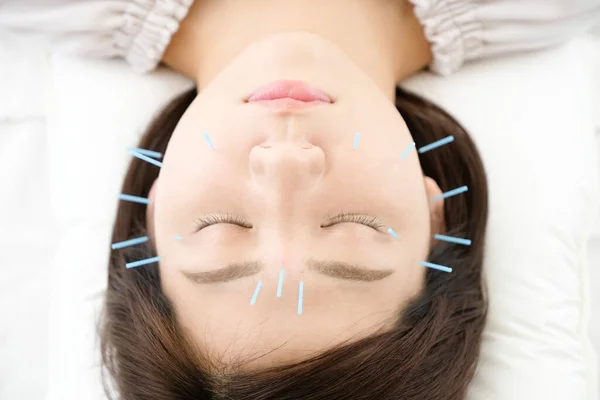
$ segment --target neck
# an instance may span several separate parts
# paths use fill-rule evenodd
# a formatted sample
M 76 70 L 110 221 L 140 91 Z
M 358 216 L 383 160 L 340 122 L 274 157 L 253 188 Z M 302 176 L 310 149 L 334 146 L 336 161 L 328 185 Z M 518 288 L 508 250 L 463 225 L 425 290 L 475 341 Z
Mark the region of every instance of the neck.
M 413 13 L 412 6 L 401 0 L 256 0 L 252 1 L 228 0 L 196 0 L 164 54 L 163 61 L 168 65 L 194 79 L 200 90 L 231 62 L 234 57 L 250 44 L 269 35 L 291 31 L 306 31 L 317 34 L 334 43 L 346 53 L 348 57 L 372 79 L 390 99 L 394 99 L 395 87 L 400 81 L 426 66 L 431 58 L 430 47 L 425 38 L 422 28 Z

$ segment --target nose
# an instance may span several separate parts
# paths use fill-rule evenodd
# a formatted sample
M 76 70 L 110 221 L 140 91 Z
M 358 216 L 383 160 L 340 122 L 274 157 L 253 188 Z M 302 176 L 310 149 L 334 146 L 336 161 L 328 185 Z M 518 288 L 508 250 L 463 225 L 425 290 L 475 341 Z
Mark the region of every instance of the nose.
M 286 197 L 285 194 L 293 195 L 296 191 L 309 189 L 319 182 L 325 171 L 325 154 L 321 148 L 307 143 L 297 143 L 287 141 L 256 146 L 251 150 L 249 157 L 249 164 L 251 175 L 257 184 L 265 189 L 276 191 Z

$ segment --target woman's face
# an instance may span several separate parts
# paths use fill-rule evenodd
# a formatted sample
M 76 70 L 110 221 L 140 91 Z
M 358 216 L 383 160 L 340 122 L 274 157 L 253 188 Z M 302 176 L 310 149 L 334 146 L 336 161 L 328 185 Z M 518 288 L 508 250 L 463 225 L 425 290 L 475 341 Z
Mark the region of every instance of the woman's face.
M 248 47 L 198 95 L 177 126 L 168 145 L 160 175 L 151 192 L 152 204 L 148 209 L 148 222 L 159 257 L 162 287 L 174 305 L 180 324 L 199 344 L 227 362 L 269 352 L 265 357 L 247 365 L 269 365 L 297 361 L 352 337 L 359 339 L 387 325 L 406 301 L 423 289 L 425 270 L 417 261 L 426 259 L 433 233 L 444 228 L 435 221 L 442 221 L 442 202 L 429 200 L 441 192 L 433 180 L 423 176 L 414 147 L 403 160 L 400 155 L 414 142 L 400 114 L 382 91 L 335 46 L 309 33 L 276 35 Z M 274 102 L 246 102 L 251 93 L 265 84 L 282 79 L 301 80 L 328 93 L 334 102 L 313 103 L 301 109 Z M 300 281 L 303 285 L 302 314 L 298 314 Z M 198 231 L 196 223 L 216 222 Z M 258 282 L 262 281 L 255 303 L 251 304 Z M 214 149 L 205 141 L 204 131 L 210 136 Z M 280 297 L 278 291 L 282 269 L 284 273 Z M 363 217 L 338 217 L 345 214 L 359 214 Z M 361 136 L 354 149 L 356 132 Z M 392 227 L 398 238 L 387 232 Z

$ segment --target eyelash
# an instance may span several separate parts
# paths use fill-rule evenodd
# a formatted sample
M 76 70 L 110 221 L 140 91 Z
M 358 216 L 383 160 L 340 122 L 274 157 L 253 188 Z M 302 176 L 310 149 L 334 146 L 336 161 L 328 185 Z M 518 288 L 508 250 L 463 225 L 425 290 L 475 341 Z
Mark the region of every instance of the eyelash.
M 328 227 L 334 225 L 338 223 L 348 222 L 352 222 L 362 224 L 370 227 L 376 230 L 379 230 L 385 226 L 377 217 L 366 215 L 348 212 L 342 212 L 329 217 L 328 218 L 328 222 L 320 227 Z
M 196 232 L 209 226 L 220 223 L 227 223 L 231 224 L 238 225 L 245 228 L 251 229 L 253 226 L 245 222 L 242 218 L 237 215 L 230 214 L 226 213 L 227 214 L 211 214 L 198 218 L 195 222 L 196 228 Z
M 362 224 L 372 228 L 378 230 L 385 226 L 377 217 L 366 215 L 347 212 L 342 212 L 328 217 L 328 222 L 320 226 L 323 228 L 329 227 L 339 223 L 352 222 Z M 246 228 L 251 229 L 253 226 L 244 221 L 239 215 L 227 214 L 211 214 L 198 218 L 195 222 L 196 228 L 196 232 L 209 226 L 220 223 L 227 223 L 237 225 Z

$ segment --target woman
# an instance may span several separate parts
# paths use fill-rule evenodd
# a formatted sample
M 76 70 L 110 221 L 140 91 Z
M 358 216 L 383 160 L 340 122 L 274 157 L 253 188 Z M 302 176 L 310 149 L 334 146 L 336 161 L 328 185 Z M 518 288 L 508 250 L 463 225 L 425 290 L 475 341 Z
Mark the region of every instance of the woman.
M 82 2 L 27 9 L 22 1 L 6 7 L 0 21 L 9 26 L 54 26 L 88 33 L 54 36 L 64 47 L 102 56 L 124 56 L 137 70 L 150 71 L 160 61 L 194 79 L 198 87 L 176 98 L 160 113 L 141 140 L 138 147 L 163 153 L 162 166 L 134 157 L 121 192 L 149 199 L 149 205 L 121 201 L 113 232 L 113 244 L 147 235 L 149 242 L 112 251 L 101 336 L 107 379 L 122 399 L 463 399 L 475 370 L 486 313 L 482 268 L 487 211 L 487 192 L 484 168 L 474 145 L 460 124 L 434 104 L 397 88 L 397 83 L 428 65 L 435 71 L 449 74 L 467 60 L 516 49 L 535 48 L 558 42 L 585 26 L 598 14 L 598 1 L 550 4 L 458 1 L 409 2 L 385 0 L 272 1 L 203 0 L 195 1 Z M 134 267 L 136 261 L 158 257 L 158 262 Z M 534 28 L 518 21 L 538 20 Z M 55 24 L 60 13 L 66 24 Z M 430 144 L 445 144 L 427 151 Z

